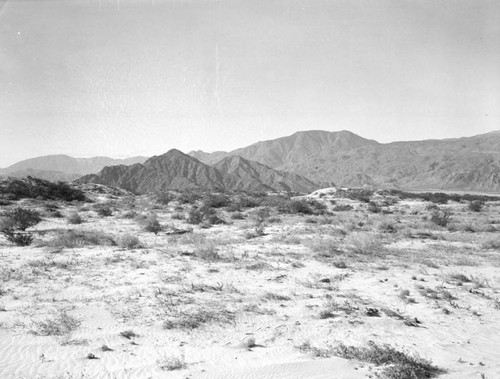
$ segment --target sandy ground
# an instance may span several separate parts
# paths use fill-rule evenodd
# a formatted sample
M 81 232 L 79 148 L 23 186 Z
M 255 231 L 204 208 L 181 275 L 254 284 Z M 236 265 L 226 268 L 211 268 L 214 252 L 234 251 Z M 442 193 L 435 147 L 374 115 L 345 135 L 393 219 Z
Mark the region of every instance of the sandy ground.
M 146 197 L 138 197 L 132 207 L 127 199 L 95 194 L 95 202 L 112 201 L 113 215 L 101 218 L 90 204 L 57 204 L 63 217 L 77 211 L 85 222 L 73 226 L 64 218 L 47 217 L 33 229 L 38 237 L 30 247 L 14 246 L 0 236 L 0 378 L 374 378 L 383 375 L 383 367 L 355 359 L 344 359 L 331 352 L 339 344 L 367 347 L 370 343 L 385 344 L 429 360 L 443 370 L 439 378 L 500 378 L 500 252 L 498 247 L 500 226 L 499 203 L 489 203 L 481 213 L 471 213 L 463 203 L 449 203 L 453 216 L 448 227 L 438 227 L 429 221 L 428 202 L 401 201 L 386 207 L 386 214 L 367 212 L 365 204 L 345 199 L 355 209 L 326 216 L 277 215 L 265 222 L 264 235 L 251 238 L 248 233 L 254 229 L 253 210 L 243 210 L 244 220 L 232 220 L 228 211 L 219 208 L 219 215 L 232 223 L 203 228 L 172 217 L 174 213 L 186 215 L 190 205 L 155 205 Z M 138 237 L 143 247 L 95 246 L 59 247 L 49 243 L 64 229 L 107 233 L 118 241 L 126 235 Z M 156 235 L 145 230 L 137 218 L 124 218 L 131 209 L 138 214 L 156 213 L 165 229 Z M 14 205 L 44 211 L 44 201 L 23 200 Z M 174 227 L 193 231 L 182 235 L 170 235 Z M 334 194 L 313 196 L 328 203 Z

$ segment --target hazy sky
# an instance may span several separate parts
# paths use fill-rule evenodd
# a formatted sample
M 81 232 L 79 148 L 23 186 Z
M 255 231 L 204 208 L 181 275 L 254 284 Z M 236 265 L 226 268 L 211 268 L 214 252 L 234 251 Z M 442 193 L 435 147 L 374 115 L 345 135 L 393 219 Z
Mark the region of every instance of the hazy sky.
M 381 142 L 467 136 L 500 129 L 500 1 L 380 0 L 279 0 L 0 0 L 0 168 L 33 156 L 63 153 L 78 157 L 102 155 L 115 157 L 161 154 L 174 147 L 186 152 L 199 149 L 209 151 L 234 149 L 259 141 L 291 134 L 298 130 L 319 129 L 333 131 L 346 129 Z

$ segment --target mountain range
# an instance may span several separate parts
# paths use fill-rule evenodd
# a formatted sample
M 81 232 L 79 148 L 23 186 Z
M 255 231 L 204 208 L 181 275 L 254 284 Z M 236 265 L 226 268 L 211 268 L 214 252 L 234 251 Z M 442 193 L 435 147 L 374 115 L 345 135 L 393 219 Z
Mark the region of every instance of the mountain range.
M 209 165 L 227 156 L 237 155 L 269 166 L 274 169 L 289 171 L 306 177 L 321 186 L 335 185 L 349 187 L 355 187 L 367 185 L 380 188 L 396 188 L 410 190 L 421 189 L 466 190 L 492 192 L 500 192 L 500 130 L 476 136 L 451 139 L 382 143 L 364 138 L 347 131 L 334 132 L 318 131 L 306 131 L 273 140 L 260 142 L 229 152 L 219 152 L 208 154 L 201 151 L 195 151 L 188 153 Z
M 286 137 L 260 142 L 228 152 L 220 151 L 209 153 L 198 150 L 185 154 L 177 150 L 171 150 L 165 154 L 151 158 L 137 157 L 126 160 L 115 160 L 103 157 L 84 159 L 59 155 L 36 158 L 20 162 L 1 171 L 3 175 L 21 174 L 42 172 L 47 175 L 74 178 L 83 174 L 89 174 L 78 181 L 87 181 L 121 187 L 138 193 L 167 188 L 204 187 L 208 189 L 228 189 L 258 191 L 285 190 L 304 192 L 320 187 L 331 186 L 357 187 L 367 185 L 379 188 L 397 188 L 407 190 L 459 190 L 491 192 L 500 192 L 500 131 L 462 138 L 384 143 L 364 138 L 348 131 L 333 132 L 313 130 L 298 132 Z
M 297 174 L 277 171 L 259 163 L 250 161 L 238 156 L 228 156 L 212 166 L 203 163 L 191 156 L 184 154 L 175 148 L 162 155 L 152 157 L 142 164 L 112 166 L 106 167 L 97 174 L 87 175 L 77 180 L 78 183 L 94 183 L 123 188 L 135 193 L 144 193 L 166 189 L 183 190 L 187 189 L 202 188 L 215 191 L 228 190 L 261 191 L 280 191 L 309 192 L 318 188 L 316 184 Z
M 30 176 L 53 181 L 71 181 L 80 177 L 83 175 L 98 172 L 106 166 L 119 165 L 121 164 L 128 165 L 145 162 L 148 158 L 139 156 L 130 158 L 120 159 L 116 159 L 105 157 L 79 158 L 74 158 L 70 156 L 61 154 L 59 155 L 51 155 L 38 157 L 25 160 L 16 163 L 6 168 L 0 170 L 0 176 L 23 177 Z

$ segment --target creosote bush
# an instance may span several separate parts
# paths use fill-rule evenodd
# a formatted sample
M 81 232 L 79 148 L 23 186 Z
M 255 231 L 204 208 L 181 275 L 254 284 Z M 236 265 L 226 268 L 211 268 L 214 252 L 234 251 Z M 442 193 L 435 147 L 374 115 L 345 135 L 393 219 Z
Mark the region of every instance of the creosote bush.
M 158 234 L 162 229 L 162 227 L 159 222 L 156 214 L 150 214 L 144 221 L 144 230 L 151 233 Z
M 139 239 L 135 236 L 128 234 L 126 234 L 119 238 L 118 244 L 120 247 L 128 249 L 138 249 L 143 247 L 143 246 Z
M 187 217 L 186 221 L 190 224 L 202 224 L 202 227 L 209 227 L 210 225 L 223 224 L 226 222 L 218 217 L 216 211 L 212 208 L 205 205 L 200 206 L 202 207 L 197 207 L 193 206 L 190 210 Z
M 97 204 L 95 207 L 95 209 L 98 215 L 102 217 L 107 217 L 112 215 L 114 213 L 108 204 Z
M 34 238 L 32 233 L 25 232 L 26 229 L 39 223 L 41 219 L 39 212 L 32 210 L 19 207 L 6 213 L 0 220 L 0 232 L 5 236 L 8 241 L 20 246 L 25 246 L 30 245 Z
M 217 194 L 206 194 L 203 198 L 203 202 L 204 206 L 211 208 L 219 208 L 224 207 L 230 204 L 230 200 L 229 196 L 219 193 L 215 193 Z
M 476 212 L 481 212 L 485 204 L 486 203 L 482 200 L 475 200 L 470 202 L 469 201 L 468 209 L 469 211 Z
M 452 214 L 450 210 L 446 208 L 440 208 L 433 210 L 433 211 L 431 215 L 431 221 L 437 225 L 439 226 L 446 227 L 451 220 L 451 218 Z

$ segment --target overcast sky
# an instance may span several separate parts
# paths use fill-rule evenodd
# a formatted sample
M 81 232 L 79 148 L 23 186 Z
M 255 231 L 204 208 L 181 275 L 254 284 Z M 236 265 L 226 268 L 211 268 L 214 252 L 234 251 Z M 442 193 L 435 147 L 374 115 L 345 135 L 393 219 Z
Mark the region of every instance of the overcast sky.
M 319 129 L 333 131 L 345 129 L 380 142 L 468 136 L 500 129 L 500 1 L 380 0 L 307 0 L 0 0 L 0 168 L 33 156 L 63 153 L 76 157 L 105 156 L 117 157 L 161 154 L 174 147 L 186 152 L 201 149 L 207 151 L 230 150 L 259 141 L 288 135 L 300 130 Z

